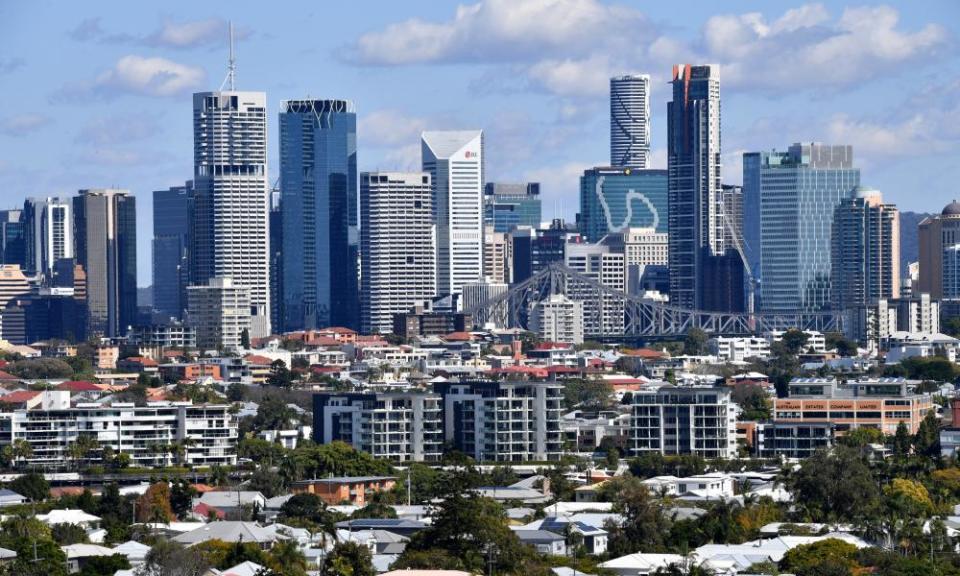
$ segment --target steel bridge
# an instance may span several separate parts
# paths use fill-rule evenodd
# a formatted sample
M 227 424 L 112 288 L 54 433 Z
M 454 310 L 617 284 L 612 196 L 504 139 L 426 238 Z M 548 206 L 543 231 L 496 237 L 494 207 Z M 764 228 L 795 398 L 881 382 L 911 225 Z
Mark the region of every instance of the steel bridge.
M 741 336 L 793 328 L 826 332 L 834 331 L 842 332 L 842 314 L 830 312 L 811 313 L 801 312 L 784 314 L 754 313 L 727 313 L 685 309 L 658 301 L 631 295 L 603 285 L 599 281 L 574 271 L 560 263 L 553 263 L 508 291 L 477 305 L 463 310 L 474 318 L 487 318 L 504 327 L 527 329 L 529 312 L 533 306 L 555 295 L 562 295 L 583 303 L 584 336 L 593 339 L 673 337 L 685 335 L 691 328 L 699 328 L 712 335 Z

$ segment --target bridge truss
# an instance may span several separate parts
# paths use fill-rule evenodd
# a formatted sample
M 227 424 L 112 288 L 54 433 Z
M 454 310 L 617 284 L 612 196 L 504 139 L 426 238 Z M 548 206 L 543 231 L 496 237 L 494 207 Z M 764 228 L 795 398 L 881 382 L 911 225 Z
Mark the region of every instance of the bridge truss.
M 699 328 L 712 335 L 741 336 L 793 328 L 826 332 L 835 331 L 842 332 L 842 314 L 829 312 L 812 313 L 802 312 L 785 314 L 753 313 L 727 313 L 685 309 L 665 303 L 627 294 L 604 285 L 559 263 L 553 263 L 508 291 L 464 311 L 476 318 L 497 318 L 505 327 L 527 329 L 529 313 L 534 306 L 554 295 L 561 295 L 583 303 L 584 337 L 601 339 L 624 338 L 650 338 L 682 336 L 692 328 Z

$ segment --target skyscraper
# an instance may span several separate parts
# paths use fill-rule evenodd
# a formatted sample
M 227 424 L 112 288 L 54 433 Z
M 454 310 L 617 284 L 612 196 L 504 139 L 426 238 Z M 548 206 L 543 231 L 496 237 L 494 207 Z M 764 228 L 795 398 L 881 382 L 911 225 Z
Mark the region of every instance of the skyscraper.
M 359 327 L 357 206 L 356 113 L 352 102 L 345 100 L 291 100 L 282 102 L 280 117 L 281 206 L 283 227 L 283 276 L 285 330 L 298 330 L 338 325 L 355 329 Z
M 622 233 L 632 227 L 650 227 L 661 233 L 668 232 L 668 179 L 666 170 L 642 170 L 630 168 L 605 168 L 599 167 L 586 170 L 580 180 L 580 230 L 588 242 L 597 242 L 608 234 Z
M 153 309 L 168 317 L 181 318 L 186 308 L 186 287 L 189 283 L 189 255 L 190 227 L 193 214 L 194 191 L 192 182 L 188 181 L 184 186 L 179 186 L 153 192 L 153 227 L 152 260 L 153 284 Z
M 270 280 L 270 302 L 271 306 L 270 313 L 271 325 L 275 331 L 282 331 L 283 323 L 283 232 L 281 201 L 281 192 L 279 188 L 273 188 L 270 193 L 269 234 Z
M 13 265 L 18 265 L 23 269 L 26 263 L 25 241 L 23 215 L 23 211 L 18 209 L 0 211 L 0 259 L 2 264 Z
M 949 299 L 954 300 L 960 298 L 960 275 L 956 274 L 957 253 L 960 246 L 960 203 L 955 200 L 943 208 L 940 214 L 927 217 L 919 224 L 919 273 L 917 293 L 929 293 L 933 299 Z M 946 273 L 949 264 L 951 274 Z
M 610 236 L 600 243 L 588 244 L 570 244 L 566 245 L 565 265 L 572 270 L 614 290 L 625 293 L 627 289 L 626 260 L 622 237 Z M 572 284 L 567 289 L 567 297 L 583 303 L 583 333 L 592 336 L 622 334 L 624 330 L 625 312 L 624 303 L 622 299 L 602 294 L 598 295 L 590 288 Z
M 128 190 L 108 189 L 81 190 L 73 203 L 74 220 L 76 232 L 76 257 L 86 276 L 87 334 L 108 337 L 124 336 L 128 328 L 135 323 L 137 311 L 136 219 L 135 198 Z
M 860 182 L 859 169 L 853 167 L 853 154 L 850 145 L 793 144 L 786 152 L 770 152 L 747 154 L 744 160 L 744 185 L 745 205 L 750 206 L 759 194 L 760 214 L 760 308 L 766 312 L 820 311 L 829 306 L 831 297 L 832 251 L 832 230 L 836 208 Z M 757 222 L 745 218 L 745 226 L 757 226 Z
M 681 65 L 673 67 L 672 101 L 668 103 L 668 170 L 670 293 L 671 303 L 688 308 L 702 308 L 718 299 L 704 293 L 717 283 L 706 275 L 717 268 L 707 260 L 714 257 L 723 257 L 727 248 L 724 244 L 724 219 L 721 199 L 721 123 L 719 66 L 713 65 Z
M 515 184 L 487 182 L 485 186 L 484 205 L 484 220 L 486 225 L 493 227 L 494 232 L 507 233 L 517 226 L 525 226 L 538 227 L 541 221 L 542 212 L 539 183 L 531 182 L 523 184 Z
M 432 205 L 433 194 L 429 173 L 372 172 L 360 174 L 360 184 L 361 312 L 361 332 L 392 333 L 394 314 L 408 312 L 415 303 L 430 300 L 436 293 L 436 247 Z
M 899 213 L 895 205 L 884 204 L 880 191 L 860 186 L 852 190 L 852 196 L 841 201 L 835 212 L 832 233 L 832 306 L 838 310 L 877 304 L 879 300 L 897 298 L 900 294 L 899 258 L 900 253 Z
M 235 352 L 241 350 L 244 332 L 251 333 L 251 313 L 252 307 L 249 298 L 249 289 L 235 284 L 230 277 L 218 277 L 210 279 L 205 285 L 194 285 L 187 288 L 188 308 L 187 323 L 195 328 L 197 347 L 201 350 L 219 350 Z
M 484 236 L 484 277 L 491 282 L 509 284 L 512 280 L 512 256 L 508 234 L 494 231 L 492 226 L 486 225 Z
M 439 294 L 459 294 L 463 285 L 481 280 L 483 276 L 483 190 L 484 186 L 483 133 L 480 129 L 467 131 L 436 131 L 422 133 L 422 157 L 423 171 L 429 173 L 432 179 L 434 220 L 437 226 L 437 288 Z
M 194 123 L 194 182 L 195 196 L 193 226 L 191 232 L 191 284 L 206 286 L 211 279 L 229 277 L 235 285 L 248 289 L 252 316 L 250 334 L 254 337 L 262 337 L 270 334 L 267 144 L 266 95 L 260 92 L 220 91 L 193 94 Z
M 610 150 L 611 166 L 644 169 L 649 167 L 650 143 L 650 114 L 649 97 L 650 77 L 646 75 L 627 75 L 610 78 Z
M 25 201 L 23 214 L 25 243 L 25 271 L 27 275 L 50 275 L 56 261 L 62 258 L 72 258 L 74 253 L 74 226 L 71 205 L 68 200 L 49 198 L 29 198 Z

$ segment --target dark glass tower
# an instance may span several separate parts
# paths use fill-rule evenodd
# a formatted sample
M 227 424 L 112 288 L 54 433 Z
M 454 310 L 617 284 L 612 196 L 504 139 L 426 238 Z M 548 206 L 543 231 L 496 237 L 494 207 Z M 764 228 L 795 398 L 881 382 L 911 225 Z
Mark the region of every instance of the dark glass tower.
M 186 287 L 189 283 L 189 237 L 190 221 L 193 215 L 194 194 L 192 181 L 188 181 L 185 186 L 179 186 L 153 192 L 153 217 L 154 235 L 152 248 L 153 294 L 153 307 L 157 312 L 169 317 L 181 318 L 186 307 Z
M 352 102 L 344 100 L 293 100 L 283 102 L 280 114 L 281 203 L 283 238 L 283 327 L 286 331 L 332 326 L 359 328 L 356 136 L 356 115 Z

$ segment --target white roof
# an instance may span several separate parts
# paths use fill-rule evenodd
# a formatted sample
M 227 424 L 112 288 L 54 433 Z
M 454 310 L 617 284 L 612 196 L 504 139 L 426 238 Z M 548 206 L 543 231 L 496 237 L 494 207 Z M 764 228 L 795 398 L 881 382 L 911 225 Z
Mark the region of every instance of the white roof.
M 132 559 L 144 559 L 151 549 L 151 547 L 141 543 L 132 540 L 119 544 L 113 547 L 113 551 Z
M 481 137 L 482 130 L 461 130 L 459 131 L 427 131 L 422 133 L 422 142 L 432 151 L 436 158 L 448 158 L 469 144 L 475 139 Z
M 95 522 L 99 522 L 101 518 L 87 513 L 82 510 L 68 509 L 55 509 L 46 514 L 36 515 L 38 519 L 50 525 L 63 524 L 81 524 Z
M 650 572 L 660 568 L 666 567 L 673 563 L 681 563 L 684 559 L 683 555 L 671 554 L 639 553 L 632 554 L 613 559 L 600 564 L 601 567 L 610 570 L 624 569 Z
M 178 535 L 172 539 L 183 544 L 191 545 L 211 540 L 219 540 L 232 543 L 242 540 L 246 542 L 271 542 L 285 538 L 274 531 L 266 529 L 253 522 L 227 521 L 216 521 L 204 525 L 200 528 Z
M 256 502 L 261 503 L 266 503 L 266 498 L 260 491 L 210 491 L 204 493 L 193 501 L 194 506 L 200 503 L 217 508 L 223 508 L 238 507 L 242 505 L 250 505 Z
M 221 572 L 222 576 L 254 576 L 265 567 L 251 561 L 246 561 L 242 563 Z
M 93 544 L 80 543 L 60 547 L 66 554 L 68 559 L 81 558 L 97 556 L 111 556 L 118 553 L 113 549 Z

